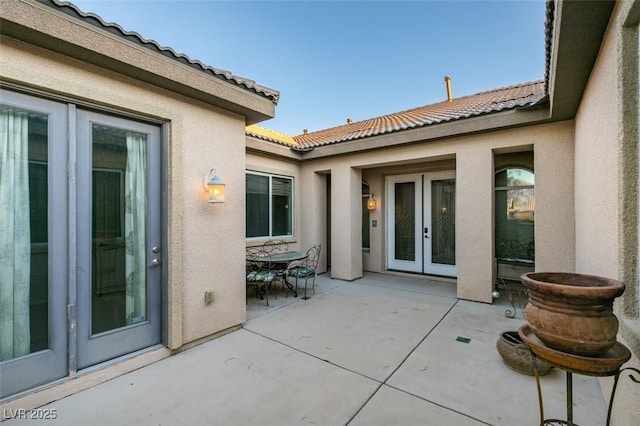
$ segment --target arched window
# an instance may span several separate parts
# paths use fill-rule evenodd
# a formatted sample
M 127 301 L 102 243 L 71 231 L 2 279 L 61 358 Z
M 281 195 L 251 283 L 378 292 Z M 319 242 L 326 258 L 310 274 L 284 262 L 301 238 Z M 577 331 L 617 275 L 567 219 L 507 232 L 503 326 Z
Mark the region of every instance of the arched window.
M 535 261 L 534 238 L 535 206 L 535 197 L 534 192 L 535 180 L 533 172 L 522 168 L 504 168 L 496 172 L 495 177 L 495 234 L 496 256 L 500 258 L 510 258 L 531 261 Z

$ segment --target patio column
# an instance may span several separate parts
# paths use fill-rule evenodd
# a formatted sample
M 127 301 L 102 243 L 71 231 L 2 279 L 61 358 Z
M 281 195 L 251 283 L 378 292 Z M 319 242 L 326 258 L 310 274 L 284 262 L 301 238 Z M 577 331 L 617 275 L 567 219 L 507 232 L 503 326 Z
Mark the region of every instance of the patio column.
M 576 272 L 576 264 L 576 242 L 576 228 L 574 190 L 582 201 L 593 195 L 593 184 L 579 191 L 575 191 L 574 176 L 574 164 L 589 164 L 582 159 L 574 161 L 574 145 L 571 130 L 556 130 L 555 134 L 543 142 L 536 143 L 534 147 L 535 191 L 535 237 L 536 271 Z M 585 212 L 590 211 L 593 217 L 597 217 L 596 208 L 600 211 L 611 210 L 611 221 L 594 221 L 598 226 L 587 226 L 585 232 L 580 233 L 580 238 L 589 239 L 594 243 L 587 246 L 604 248 L 599 235 L 616 235 L 617 229 L 614 224 L 617 195 L 615 187 L 608 186 L 611 190 L 599 197 L 597 203 L 581 209 Z M 605 255 L 596 256 L 597 260 L 593 259 L 589 263 L 590 273 L 595 273 L 595 268 L 616 264 L 616 248 L 613 244 L 609 250 L 604 250 Z M 594 175 L 589 178 L 600 183 L 606 167 L 595 173 L 591 168 L 587 173 Z M 615 269 L 608 275 L 615 277 Z M 605 213 L 600 217 L 605 217 Z
M 361 222 L 362 213 L 361 208 L 361 185 L 362 175 L 360 169 L 354 169 L 347 165 L 332 168 L 331 175 L 332 186 L 331 192 L 331 277 L 349 281 L 362 277 L 362 245 Z
M 471 145 L 465 149 L 458 152 L 456 159 L 456 196 L 458 276 L 457 283 L 457 296 L 462 299 L 492 303 L 493 275 L 493 180 L 494 179 L 492 150 L 479 144 L 478 146 Z
M 320 172 L 312 168 L 303 168 L 300 175 L 300 180 L 303 184 L 296 194 L 299 198 L 297 217 L 297 223 L 299 223 L 299 245 L 302 251 L 316 244 L 321 244 L 321 248 L 320 259 L 318 265 L 318 272 L 323 273 L 327 271 L 327 241 L 330 241 L 327 237 L 327 175 L 326 171 Z

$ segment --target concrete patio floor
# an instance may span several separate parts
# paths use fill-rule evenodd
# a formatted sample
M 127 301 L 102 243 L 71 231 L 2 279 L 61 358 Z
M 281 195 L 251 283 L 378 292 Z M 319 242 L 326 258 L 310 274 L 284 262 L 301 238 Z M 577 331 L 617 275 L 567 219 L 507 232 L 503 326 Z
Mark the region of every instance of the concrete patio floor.
M 492 305 L 457 300 L 454 284 L 430 281 L 425 278 L 371 274 L 353 282 L 334 281 L 325 274 L 317 277 L 315 294 L 308 299 L 285 297 L 281 289 L 277 301 L 270 296 L 268 308 L 264 300 L 248 297 L 247 321 L 241 329 L 41 408 L 56 408 L 57 418 L 52 424 L 73 425 L 347 425 L 539 425 L 538 402 L 534 378 L 514 372 L 505 366 L 496 350 L 496 342 L 501 332 L 518 328 L 524 322 L 520 309 L 515 319 L 505 318 L 504 312 L 508 305 L 503 299 Z M 597 378 L 573 375 L 574 421 L 581 426 L 599 426 L 605 424 L 606 408 Z M 546 418 L 566 418 L 565 373 L 553 368 L 549 374 L 541 378 Z M 13 419 L 3 425 L 25 424 L 23 420 Z M 470 339 L 468 343 L 457 341 L 458 336 Z

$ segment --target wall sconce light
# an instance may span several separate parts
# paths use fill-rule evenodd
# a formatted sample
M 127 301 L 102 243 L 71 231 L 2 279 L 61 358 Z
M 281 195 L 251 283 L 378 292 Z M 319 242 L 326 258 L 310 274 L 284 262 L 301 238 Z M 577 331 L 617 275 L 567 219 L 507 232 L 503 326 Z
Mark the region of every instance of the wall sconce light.
M 222 180 L 217 174 L 215 168 L 212 168 L 204 177 L 204 185 L 209 195 L 208 202 L 211 203 L 225 203 L 225 184 Z
M 367 201 L 367 209 L 370 210 L 375 210 L 376 208 L 376 198 L 374 194 L 372 193 L 371 193 Z

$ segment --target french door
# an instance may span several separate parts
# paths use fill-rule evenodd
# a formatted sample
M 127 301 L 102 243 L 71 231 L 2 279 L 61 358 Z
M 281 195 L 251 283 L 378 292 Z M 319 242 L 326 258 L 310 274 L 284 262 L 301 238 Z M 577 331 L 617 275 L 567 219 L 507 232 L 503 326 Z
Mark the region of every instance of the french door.
M 0 214 L 0 398 L 61 378 L 74 371 L 159 343 L 161 339 L 161 166 L 160 127 L 78 109 L 74 106 L 2 90 L 0 96 Z
M 0 91 L 0 364 L 0 398 L 67 375 L 67 336 L 68 266 L 67 262 L 68 244 L 68 208 L 66 201 L 68 148 L 66 142 L 67 109 L 65 105 L 33 98 L 12 92 Z
M 387 269 L 453 277 L 457 276 L 455 241 L 455 171 L 401 175 L 387 177 L 387 263 Z
M 161 267 L 160 131 L 158 127 L 86 111 L 77 111 L 77 206 L 77 226 L 78 232 L 77 249 L 77 368 L 82 368 L 159 343 L 161 334 Z

